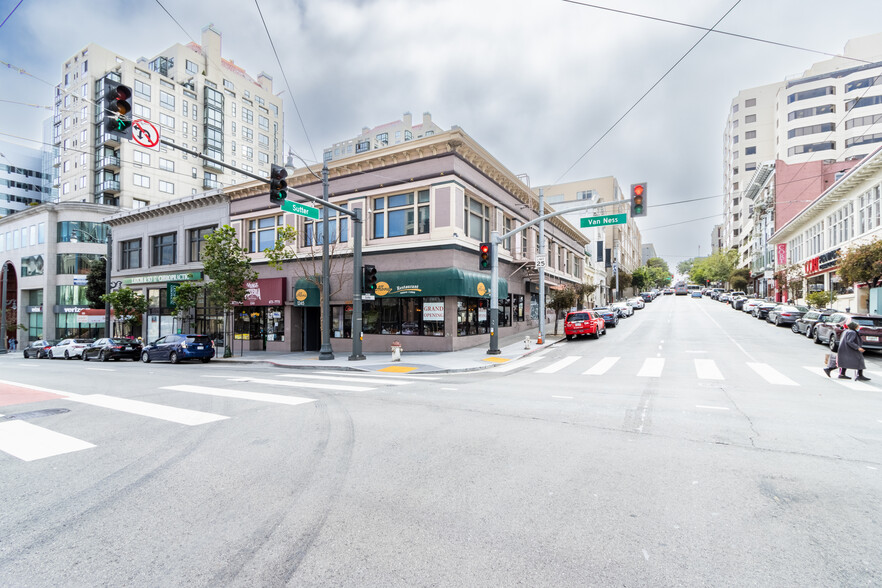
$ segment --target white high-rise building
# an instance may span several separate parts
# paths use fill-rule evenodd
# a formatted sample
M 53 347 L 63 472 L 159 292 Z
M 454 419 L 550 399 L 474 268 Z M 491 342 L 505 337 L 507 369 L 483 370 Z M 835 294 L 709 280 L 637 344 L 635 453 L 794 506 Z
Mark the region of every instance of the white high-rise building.
M 51 188 L 51 171 L 44 169 L 43 162 L 45 150 L 36 149 L 19 145 L 5 141 L 0 141 L 0 218 L 50 200 Z
M 152 150 L 104 132 L 103 98 L 107 88 L 118 83 L 133 88 L 134 119 L 146 119 L 159 128 L 163 139 L 268 178 L 271 164 L 283 161 L 283 120 L 282 99 L 273 94 L 272 77 L 262 72 L 254 79 L 232 61 L 221 57 L 221 34 L 210 25 L 202 30 L 202 43 L 175 44 L 153 58 L 134 61 L 92 43 L 62 64 L 62 79 L 56 90 L 53 141 L 59 153 L 54 163 L 59 169 L 57 184 L 59 200 L 107 204 L 124 208 L 136 208 L 251 179 L 168 147 Z

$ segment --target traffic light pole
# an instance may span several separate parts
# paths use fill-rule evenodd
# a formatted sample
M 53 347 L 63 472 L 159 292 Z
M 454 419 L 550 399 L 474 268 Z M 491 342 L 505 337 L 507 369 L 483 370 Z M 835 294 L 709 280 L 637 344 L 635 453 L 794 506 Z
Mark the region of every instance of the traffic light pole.
M 352 325 L 352 353 L 347 359 L 351 361 L 362 360 L 366 359 L 362 352 L 363 321 L 362 308 L 362 281 L 359 276 L 362 269 L 362 253 L 361 249 L 362 229 L 361 208 L 354 208 L 355 216 L 353 220 L 353 236 L 355 243 L 353 253 L 353 302 Z

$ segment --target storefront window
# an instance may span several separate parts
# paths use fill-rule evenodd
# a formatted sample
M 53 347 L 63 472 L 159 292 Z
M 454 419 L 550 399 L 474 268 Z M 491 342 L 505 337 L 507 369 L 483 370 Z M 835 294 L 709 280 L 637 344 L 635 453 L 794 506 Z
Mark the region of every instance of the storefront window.
M 240 307 L 236 310 L 235 333 L 235 340 L 274 341 L 284 341 L 284 306 L 268 306 L 266 307 Z
M 489 333 L 489 300 L 481 298 L 459 298 L 457 301 L 457 332 L 458 336 L 465 336 Z
M 444 299 L 440 297 L 417 297 L 413 298 L 393 298 L 381 300 L 367 301 L 363 304 L 363 333 L 370 334 L 444 336 Z M 351 337 L 351 311 L 347 305 L 344 320 L 346 337 Z

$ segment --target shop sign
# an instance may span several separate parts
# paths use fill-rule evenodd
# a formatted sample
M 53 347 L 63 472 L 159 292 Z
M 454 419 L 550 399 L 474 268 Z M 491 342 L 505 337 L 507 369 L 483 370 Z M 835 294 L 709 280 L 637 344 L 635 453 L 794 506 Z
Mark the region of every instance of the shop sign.
M 308 292 L 304 289 L 300 289 L 296 290 L 295 294 L 295 298 L 298 306 L 303 306 L 308 296 Z
M 782 266 L 787 265 L 787 244 L 785 243 L 783 244 L 777 244 L 776 251 L 777 265 Z
M 477 292 L 479 296 L 483 296 L 488 292 L 487 287 L 482 283 L 484 282 L 479 282 L 477 286 Z
M 101 309 L 88 309 L 78 312 L 78 323 L 85 324 L 103 324 L 105 321 L 105 310 Z
M 423 321 L 444 321 L 444 302 L 423 302 Z
M 76 314 L 81 311 L 91 309 L 87 306 L 74 306 L 56 305 L 52 307 L 55 314 Z
M 387 282 L 377 282 L 374 291 L 375 295 L 380 296 L 385 296 L 392 290 Z
M 167 274 L 140 276 L 125 278 L 122 281 L 124 285 L 133 285 L 165 282 L 186 281 L 201 281 L 203 274 L 200 270 L 195 272 L 187 272 Z
M 815 273 L 819 271 L 819 257 L 815 257 L 806 261 L 804 265 L 804 274 L 809 275 Z
M 838 261 L 838 257 L 840 250 L 838 247 L 837 249 L 820 255 L 819 258 L 819 269 L 822 270 L 830 269 L 836 265 Z
M 73 280 L 73 285 L 76 286 L 86 286 L 88 282 L 86 277 L 74 277 Z
M 285 278 L 270 278 L 245 282 L 246 293 L 242 304 L 245 306 L 277 306 L 283 304 L 283 295 L 285 288 Z
M 40 306 L 26 306 L 25 309 L 26 313 L 42 313 L 43 309 L 42 305 L 38 305 Z

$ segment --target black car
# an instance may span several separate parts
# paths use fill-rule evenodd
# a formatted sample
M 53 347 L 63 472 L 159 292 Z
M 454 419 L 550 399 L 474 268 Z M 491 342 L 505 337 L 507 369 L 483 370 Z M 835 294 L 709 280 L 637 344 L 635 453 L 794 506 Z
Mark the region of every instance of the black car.
M 605 326 L 612 327 L 616 327 L 619 321 L 619 314 L 616 309 L 609 307 L 594 307 L 594 312 L 604 320 Z
M 129 359 L 136 362 L 141 356 L 142 345 L 136 340 L 117 338 L 102 338 L 90 344 L 83 349 L 82 356 L 83 361 L 88 361 L 95 358 L 99 361 L 107 361 L 111 359 L 118 361 L 121 359 Z
M 791 329 L 794 333 L 803 334 L 808 338 L 814 339 L 814 329 L 819 322 L 827 322 L 836 311 L 832 309 L 827 309 L 823 310 L 811 310 L 795 321 L 791 327 Z
M 57 343 L 57 341 L 43 340 L 40 340 L 29 343 L 23 350 L 23 357 L 26 359 L 31 358 L 35 358 L 39 359 L 48 358 L 49 349 Z

